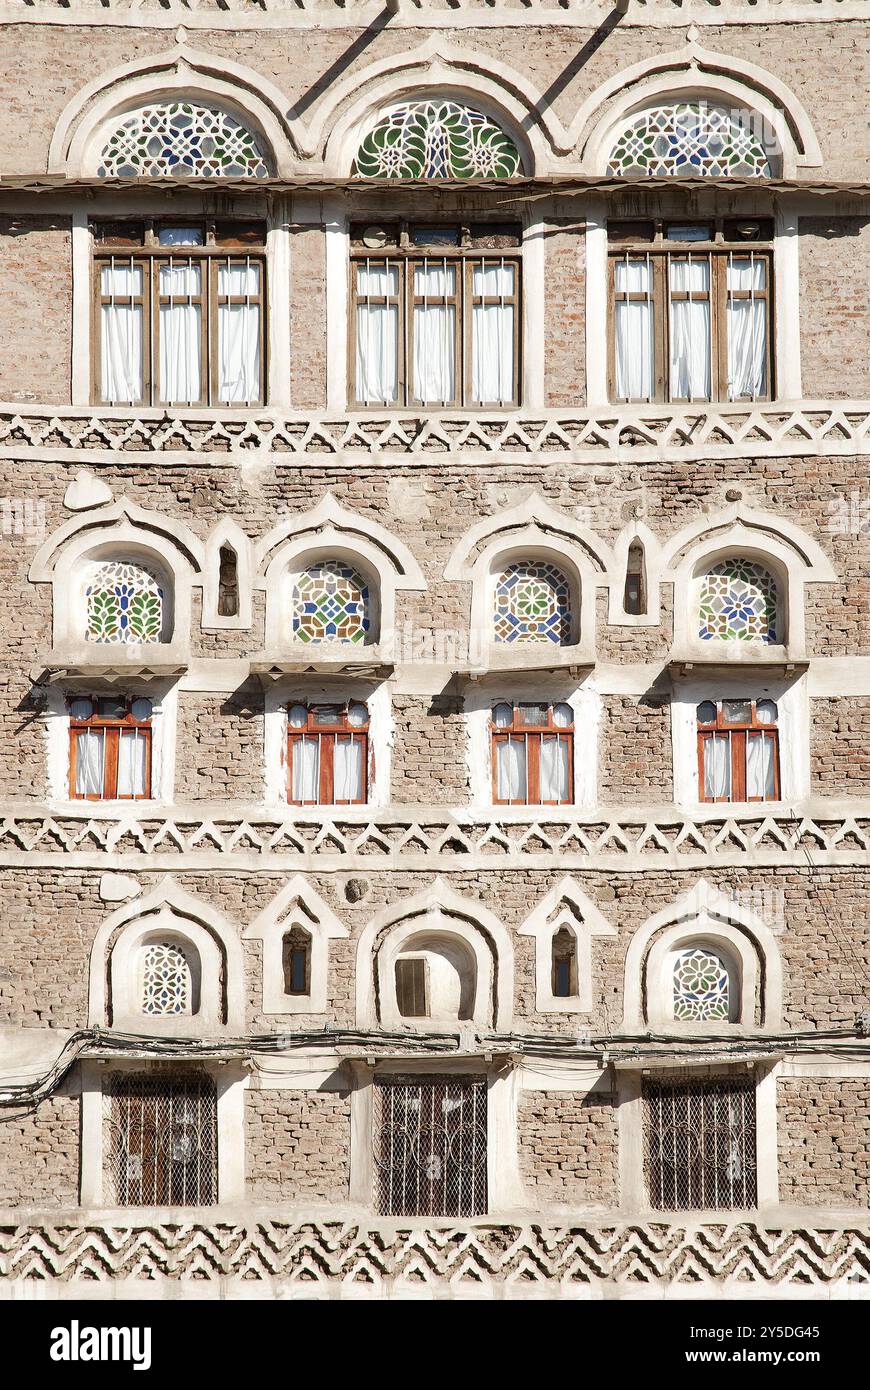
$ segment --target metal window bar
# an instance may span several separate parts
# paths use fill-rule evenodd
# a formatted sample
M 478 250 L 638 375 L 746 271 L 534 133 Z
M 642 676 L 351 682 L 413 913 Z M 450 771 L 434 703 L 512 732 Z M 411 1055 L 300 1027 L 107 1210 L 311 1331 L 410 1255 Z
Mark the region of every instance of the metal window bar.
M 201 1072 L 182 1076 L 158 1071 L 110 1076 L 104 1093 L 109 1199 L 118 1206 L 191 1206 L 214 1205 L 217 1200 L 218 1155 L 216 1086 L 213 1080 Z
M 757 1206 L 755 1079 L 750 1075 L 738 1078 L 721 1078 L 683 1083 L 645 1079 L 642 1089 L 645 1173 L 650 1205 L 657 1210 L 746 1210 Z
M 435 1077 L 400 1076 L 374 1079 L 374 1147 L 375 1201 L 380 1215 L 470 1217 L 487 1213 L 487 1093 L 485 1077 Z

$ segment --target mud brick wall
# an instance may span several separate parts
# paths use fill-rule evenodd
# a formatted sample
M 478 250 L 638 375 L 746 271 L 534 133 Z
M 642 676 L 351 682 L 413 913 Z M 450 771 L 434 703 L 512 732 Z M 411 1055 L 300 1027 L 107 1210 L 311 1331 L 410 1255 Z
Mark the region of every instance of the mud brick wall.
M 60 1095 L 43 1102 L 33 1114 L 7 1120 L 0 1124 L 0 1206 L 28 1206 L 73 1207 L 78 1202 L 80 1105 L 78 1098 Z
M 246 1128 L 247 1190 L 250 1200 L 268 1202 L 341 1202 L 347 1200 L 349 1175 L 350 1102 L 347 1095 L 318 1091 L 288 1092 L 269 1090 L 249 1090 L 246 1094 Z
M 780 1179 L 780 1200 L 785 1204 L 830 1207 L 870 1206 L 870 1082 L 866 1078 L 784 1078 L 777 1085 Z
M 610 1098 L 595 1092 L 583 1097 L 564 1092 L 527 1092 L 520 1096 L 518 1115 L 518 1150 L 520 1155 L 521 1175 L 531 1205 L 544 1204 L 562 1207 L 612 1206 L 618 1202 L 618 1143 L 616 1113 Z

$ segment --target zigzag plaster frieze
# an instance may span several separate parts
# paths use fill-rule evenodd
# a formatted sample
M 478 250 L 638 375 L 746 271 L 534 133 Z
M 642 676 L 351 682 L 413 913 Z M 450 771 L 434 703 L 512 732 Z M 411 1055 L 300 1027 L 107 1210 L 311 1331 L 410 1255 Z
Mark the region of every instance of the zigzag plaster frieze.
M 287 819 L 270 812 L 201 815 L 194 811 L 96 817 L 88 813 L 42 814 L 27 810 L 0 815 L 0 866 L 105 868 L 122 866 L 165 871 L 182 869 L 317 870 L 379 869 L 496 870 L 506 867 L 529 869 L 680 869 L 709 865 L 748 867 L 845 867 L 870 865 L 870 815 L 798 817 L 779 816 L 690 818 L 665 812 L 658 816 L 604 813 L 599 816 L 516 821 L 442 815 L 405 818 L 392 812 L 369 818 Z
M 651 408 L 461 413 L 416 416 L 412 411 L 341 414 L 302 412 L 287 415 L 271 410 L 246 413 L 134 412 L 86 407 L 22 408 L 0 405 L 0 456 L 18 460 L 55 458 L 73 451 L 84 462 L 105 463 L 112 454 L 123 453 L 125 463 L 152 463 L 155 451 L 165 455 L 161 462 L 188 466 L 192 455 L 206 456 L 215 467 L 251 455 L 291 460 L 295 469 L 309 457 L 319 465 L 324 455 L 348 461 L 369 457 L 380 464 L 403 455 L 434 463 L 461 455 L 464 461 L 530 458 L 602 463 L 658 461 L 669 459 L 870 455 L 870 402 L 843 401 L 761 406 L 718 406 L 708 409 Z
M 689 1228 L 659 1222 L 586 1228 L 488 1223 L 484 1226 L 421 1228 L 373 1227 L 351 1221 L 285 1221 L 220 1222 L 212 1224 L 86 1225 L 45 1222 L 0 1227 L 0 1278 L 28 1281 L 227 1280 L 323 1285 L 385 1282 L 416 1286 L 509 1284 L 561 1286 L 614 1282 L 639 1287 L 653 1283 L 695 1284 L 706 1281 L 805 1286 L 848 1281 L 853 1286 L 870 1284 L 870 1234 L 865 1230 L 792 1228 L 769 1230 L 750 1222 L 706 1224 Z

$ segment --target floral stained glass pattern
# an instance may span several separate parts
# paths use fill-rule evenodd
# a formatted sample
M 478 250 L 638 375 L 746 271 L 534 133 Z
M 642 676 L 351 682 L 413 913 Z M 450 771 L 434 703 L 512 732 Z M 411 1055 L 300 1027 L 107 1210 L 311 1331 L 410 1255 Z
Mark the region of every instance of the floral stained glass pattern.
M 495 591 L 494 616 L 494 637 L 497 642 L 546 642 L 567 646 L 571 639 L 570 587 L 566 575 L 550 562 L 533 560 L 516 562 L 508 566 L 497 579 Z
M 694 948 L 679 952 L 674 969 L 674 1018 L 683 1021 L 704 1021 L 711 1020 L 728 1021 L 730 1017 L 729 976 L 728 970 L 719 956 L 706 948 Z
M 315 564 L 295 577 L 292 594 L 292 629 L 295 640 L 311 643 L 324 642 L 364 643 L 370 627 L 369 590 L 364 579 L 349 565 L 337 560 L 327 560 Z
M 359 147 L 356 163 L 357 172 L 361 177 L 388 179 L 432 179 L 507 178 L 520 172 L 520 157 L 516 145 L 504 131 L 481 112 L 449 100 L 408 101 L 383 115 Z
M 716 565 L 704 576 L 701 586 L 699 605 L 699 637 L 704 640 L 721 639 L 777 643 L 777 586 L 774 577 L 760 565 L 750 560 L 735 557 Z
M 95 563 L 85 590 L 87 609 L 87 639 L 96 642 L 138 642 L 147 643 L 160 641 L 163 618 L 163 592 L 155 575 L 145 567 L 137 563 L 121 561 Z
M 102 177 L 268 177 L 270 172 L 265 155 L 252 131 L 227 112 L 188 101 L 177 101 L 146 106 L 128 116 L 114 132 L 103 149 L 98 174 Z
M 159 942 L 148 944 L 144 949 L 142 988 L 142 1013 L 154 1016 L 170 1016 L 189 1013 L 191 1009 L 191 973 L 187 958 L 182 948 L 174 943 Z
M 608 174 L 657 177 L 728 177 L 769 177 L 772 172 L 768 156 L 757 134 L 738 112 L 700 102 L 692 102 L 654 107 L 637 116 L 618 138 L 611 154 Z

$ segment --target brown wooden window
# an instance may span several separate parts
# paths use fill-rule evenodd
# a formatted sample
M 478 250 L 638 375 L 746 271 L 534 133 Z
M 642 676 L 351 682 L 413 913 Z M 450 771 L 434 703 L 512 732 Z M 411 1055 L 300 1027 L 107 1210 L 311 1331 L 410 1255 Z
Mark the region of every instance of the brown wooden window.
M 310 984 L 312 939 L 310 934 L 300 927 L 294 927 L 283 939 L 282 945 L 284 984 L 285 993 L 296 996 L 304 996 L 310 994 Z
M 610 322 L 609 367 L 612 399 L 634 402 L 768 400 L 773 394 L 772 331 L 772 220 L 746 218 L 688 222 L 667 221 L 613 222 L 608 225 Z
M 491 717 L 493 804 L 530 804 L 559 805 L 573 803 L 573 712 L 568 704 L 509 703 L 501 702 L 494 706 Z
M 261 224 L 193 220 L 173 223 L 153 220 L 93 223 L 94 348 L 92 366 L 95 401 L 113 404 L 201 406 L 255 405 L 264 403 L 265 357 L 265 227 Z
M 520 228 L 511 224 L 359 226 L 351 227 L 351 319 L 349 374 L 349 396 L 358 406 L 506 406 L 520 403 L 521 267 Z
M 429 1014 L 428 999 L 426 961 L 422 958 L 409 957 L 397 960 L 395 964 L 396 994 L 398 1010 L 403 1017 L 425 1017 Z
M 70 767 L 69 789 L 71 798 L 94 800 L 140 800 L 151 796 L 152 704 L 147 698 L 74 696 L 69 699 Z
M 288 710 L 288 801 L 300 805 L 335 804 L 363 804 L 367 801 L 369 772 L 369 713 L 365 704 L 352 702 L 348 704 L 294 704 Z
M 552 993 L 555 998 L 568 998 L 577 995 L 577 942 L 573 932 L 568 927 L 564 927 L 554 934 L 552 942 L 552 979 L 551 983 Z
M 777 705 L 770 699 L 725 699 L 717 702 L 704 700 L 697 708 L 699 799 L 704 802 L 748 802 L 780 799 L 780 779 Z

